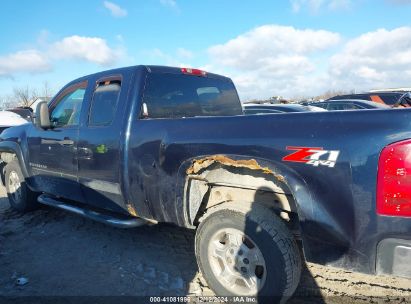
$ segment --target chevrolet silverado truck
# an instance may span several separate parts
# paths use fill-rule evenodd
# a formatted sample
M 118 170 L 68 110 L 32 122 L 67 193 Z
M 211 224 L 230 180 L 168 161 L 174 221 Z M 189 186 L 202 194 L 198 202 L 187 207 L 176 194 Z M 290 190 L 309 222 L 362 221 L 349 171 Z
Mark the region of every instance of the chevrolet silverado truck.
M 195 252 L 199 268 L 213 291 L 220 296 L 256 296 L 262 300 L 272 297 L 282 302 L 291 296 L 299 283 L 302 256 L 307 261 L 370 274 L 386 274 L 411 278 L 411 110 L 385 110 L 293 113 L 243 116 L 241 104 L 233 82 L 228 78 L 196 69 L 153 66 L 135 66 L 102 72 L 77 79 L 66 85 L 48 104 L 44 102 L 37 106 L 35 123 L 6 129 L 0 136 L 0 150 L 3 163 L 2 174 L 11 207 L 24 213 L 43 204 L 63 209 L 114 226 L 128 228 L 155 222 L 166 222 L 196 230 Z

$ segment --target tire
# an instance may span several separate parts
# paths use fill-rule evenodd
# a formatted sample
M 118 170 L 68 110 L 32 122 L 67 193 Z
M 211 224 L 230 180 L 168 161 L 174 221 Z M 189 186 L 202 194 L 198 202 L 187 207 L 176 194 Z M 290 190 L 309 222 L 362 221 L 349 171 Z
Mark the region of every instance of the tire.
M 246 208 L 234 203 L 226 203 L 216 207 L 210 208 L 202 219 L 196 233 L 195 244 L 195 249 L 198 266 L 211 289 L 219 296 L 256 296 L 259 303 L 284 302 L 291 297 L 298 285 L 301 273 L 301 260 L 298 247 L 293 237 L 287 227 L 277 215 L 269 209 L 256 203 Z M 252 281 L 256 283 L 254 287 Z
M 8 198 L 11 208 L 19 212 L 24 213 L 36 209 L 38 205 L 37 200 L 37 194 L 29 189 L 25 182 L 25 179 L 20 168 L 19 164 L 17 160 L 12 160 L 14 161 L 8 163 L 5 168 L 5 184 Z

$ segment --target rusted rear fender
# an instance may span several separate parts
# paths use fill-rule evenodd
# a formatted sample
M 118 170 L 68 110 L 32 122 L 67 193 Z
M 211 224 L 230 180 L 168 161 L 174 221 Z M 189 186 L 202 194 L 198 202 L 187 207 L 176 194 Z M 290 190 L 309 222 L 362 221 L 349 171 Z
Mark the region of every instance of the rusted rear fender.
M 251 175 L 255 177 L 256 184 L 248 185 L 252 188 L 262 189 L 268 186 L 260 180 L 274 181 L 286 195 L 292 195 L 295 206 L 294 210 L 298 215 L 301 236 L 304 252 L 308 260 L 312 260 L 317 251 L 318 244 L 326 244 L 330 242 L 337 251 L 336 255 L 340 255 L 342 251 L 349 246 L 348 233 L 336 220 L 334 215 L 328 213 L 326 208 L 321 208 L 328 202 L 323 202 L 320 196 L 311 191 L 305 180 L 294 170 L 283 163 L 270 160 L 253 157 L 234 155 L 210 155 L 193 158 L 185 161 L 180 167 L 178 172 L 176 210 L 181 225 L 193 227 L 193 214 L 199 211 L 203 196 L 207 194 L 208 176 L 203 173 L 224 168 L 228 170 L 232 169 L 239 174 Z M 226 180 L 231 174 L 213 174 L 213 183 L 237 187 L 246 187 L 243 181 L 248 181 L 247 177 L 240 182 L 233 180 Z M 200 180 L 195 183 L 197 197 L 190 199 L 190 180 Z M 277 188 L 269 191 L 278 192 Z

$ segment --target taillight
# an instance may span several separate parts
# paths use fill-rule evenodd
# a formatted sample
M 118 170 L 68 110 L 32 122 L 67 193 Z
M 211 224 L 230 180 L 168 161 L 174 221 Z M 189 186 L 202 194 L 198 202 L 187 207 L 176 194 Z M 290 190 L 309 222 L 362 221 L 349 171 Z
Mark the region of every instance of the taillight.
M 195 75 L 196 76 L 206 76 L 207 73 L 204 71 L 197 69 L 185 68 L 181 68 L 181 72 L 185 74 Z
M 385 146 L 380 155 L 378 167 L 377 188 L 377 213 L 381 215 L 398 216 L 411 217 L 411 140 L 407 140 L 395 143 Z

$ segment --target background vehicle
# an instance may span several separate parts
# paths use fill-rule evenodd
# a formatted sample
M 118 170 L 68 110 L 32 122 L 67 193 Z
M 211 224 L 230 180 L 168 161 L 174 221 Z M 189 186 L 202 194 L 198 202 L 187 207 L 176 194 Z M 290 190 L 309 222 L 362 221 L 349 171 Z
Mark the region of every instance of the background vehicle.
M 11 108 L 7 108 L 6 111 L 12 112 L 17 114 L 26 120 L 26 121 L 33 122 L 34 116 L 35 116 L 35 112 L 37 105 L 41 102 L 49 102 L 51 98 L 45 97 L 37 97 L 28 105 L 30 106 L 19 106 Z
M 377 103 L 384 104 L 394 107 L 400 106 L 401 105 L 406 107 L 411 106 L 411 100 L 409 100 L 409 92 L 400 91 L 396 92 L 395 91 L 385 92 L 374 91 L 374 92 L 354 94 L 340 95 L 335 96 L 327 100 L 357 99 L 372 101 Z
M 298 284 L 301 270 L 299 243 L 307 261 L 373 274 L 389 274 L 411 277 L 411 266 L 407 257 L 411 251 L 411 186 L 407 173 L 411 168 L 408 156 L 411 150 L 411 110 L 368 111 L 366 117 L 362 111 L 344 111 L 266 115 L 244 115 L 235 87 L 229 78 L 193 69 L 150 66 L 137 66 L 98 73 L 77 79 L 65 86 L 51 102 L 38 104 L 36 123 L 7 129 L 0 136 L 1 159 L 7 164 L 2 171 L 11 207 L 22 212 L 33 209 L 40 203 L 71 211 L 95 220 L 120 227 L 135 227 L 151 221 L 167 222 L 196 230 L 195 251 L 199 267 L 211 288 L 219 295 L 254 295 L 279 299 L 291 296 Z
M 318 107 L 312 106 L 308 106 L 297 104 L 243 104 L 244 114 L 249 115 L 255 114 L 274 113 L 284 113 L 297 112 L 324 111 L 324 109 Z
M 12 112 L 17 114 L 21 117 L 27 121 L 28 121 L 32 122 L 34 114 L 33 115 L 33 110 L 29 107 L 14 107 L 16 108 L 7 109 L 7 111 Z
M 19 115 L 9 111 L 0 111 L 0 133 L 4 130 L 10 127 L 19 125 L 27 123 L 27 120 L 25 120 Z
M 309 105 L 323 108 L 330 111 L 341 110 L 349 110 L 370 109 L 387 109 L 391 108 L 387 105 L 381 104 L 375 102 L 363 100 L 353 99 L 337 99 L 335 100 L 331 100 L 316 102 L 309 103 Z

